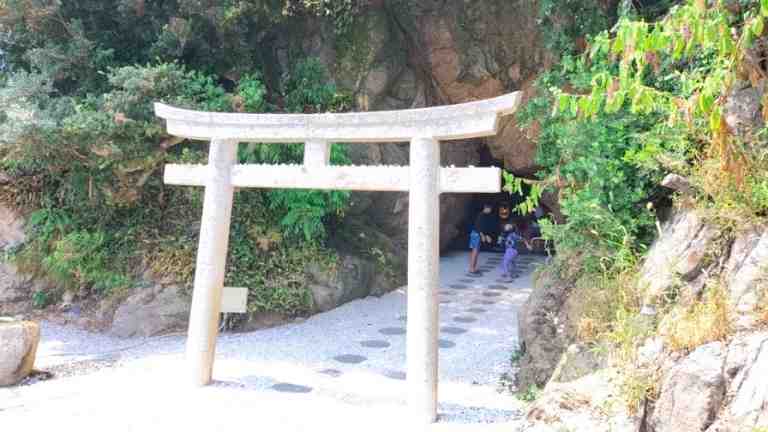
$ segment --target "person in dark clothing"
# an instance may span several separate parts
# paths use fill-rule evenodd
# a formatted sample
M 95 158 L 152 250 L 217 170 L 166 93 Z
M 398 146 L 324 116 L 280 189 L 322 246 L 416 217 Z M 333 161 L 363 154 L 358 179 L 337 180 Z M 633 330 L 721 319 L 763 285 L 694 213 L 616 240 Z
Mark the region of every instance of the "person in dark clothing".
M 492 239 L 490 235 L 494 230 L 496 222 L 495 218 L 492 214 L 492 206 L 489 204 L 485 204 L 482 211 L 477 217 L 470 235 L 469 247 L 471 251 L 470 255 L 469 270 L 469 274 L 476 274 L 480 273 L 477 267 L 481 243 L 492 243 Z

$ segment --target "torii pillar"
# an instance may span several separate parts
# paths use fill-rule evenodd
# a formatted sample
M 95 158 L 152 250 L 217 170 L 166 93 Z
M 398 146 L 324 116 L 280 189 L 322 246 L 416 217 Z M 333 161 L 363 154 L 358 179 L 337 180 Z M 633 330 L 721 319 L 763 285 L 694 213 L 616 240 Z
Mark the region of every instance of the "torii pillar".
M 190 382 L 196 385 L 205 385 L 211 382 L 223 286 L 234 188 L 239 187 L 359 190 L 374 191 L 407 191 L 409 195 L 407 320 L 406 349 L 408 406 L 416 423 L 433 423 L 437 417 L 438 351 L 439 326 L 438 307 L 439 263 L 439 198 L 441 193 L 497 193 L 501 191 L 501 172 L 499 168 L 441 168 L 439 141 L 496 135 L 499 117 L 513 113 L 520 103 L 520 92 L 491 99 L 456 105 L 411 110 L 334 114 L 250 114 L 197 112 L 156 104 L 156 114 L 167 121 L 168 133 L 183 138 L 211 141 L 208 165 L 165 165 L 165 180 L 167 184 L 205 187 L 203 210 L 186 353 Z M 329 166 L 330 142 L 359 143 L 384 142 L 410 142 L 410 166 Z M 238 142 L 305 143 L 304 165 L 236 165 Z

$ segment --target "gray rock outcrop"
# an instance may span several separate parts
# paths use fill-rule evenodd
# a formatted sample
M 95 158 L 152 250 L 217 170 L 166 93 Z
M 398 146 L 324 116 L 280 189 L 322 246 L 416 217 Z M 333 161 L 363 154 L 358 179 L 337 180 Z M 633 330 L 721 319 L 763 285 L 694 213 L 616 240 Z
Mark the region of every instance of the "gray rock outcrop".
M 363 298 L 370 295 L 381 295 L 391 288 L 386 284 L 386 280 L 379 275 L 379 269 L 374 262 L 353 256 L 346 256 L 341 259 L 340 266 L 333 272 L 324 271 L 315 266 L 311 266 L 307 269 L 311 279 L 310 287 L 313 303 L 313 309 L 317 312 L 324 312 L 356 299 Z
M 594 351 L 588 344 L 579 343 L 569 345 L 561 357 L 548 383 L 559 382 L 568 382 L 573 381 L 588 375 L 597 370 L 602 369 L 608 366 L 607 361 L 603 355 Z
M 109 332 L 115 336 L 124 337 L 138 336 L 143 337 L 153 336 L 174 331 L 186 330 L 189 318 L 191 299 L 179 285 L 158 285 L 153 287 L 139 289 L 117 308 Z
M 658 432 L 704 431 L 714 421 L 725 395 L 726 383 L 723 373 L 726 354 L 724 345 L 718 341 L 700 347 L 666 373 L 663 379 L 660 396 L 655 405 L 653 413 L 648 420 L 649 431 Z
M 0 261 L 0 315 L 17 315 L 28 308 L 35 283 L 31 277 L 20 273 L 14 264 L 4 261 Z M 15 211 L 3 205 L 0 205 L 0 252 L 7 252 L 24 242 L 25 238 L 24 228 L 25 220 Z
M 518 316 L 520 333 L 520 337 L 524 344 L 524 354 L 520 362 L 520 371 L 519 378 L 520 388 L 525 389 L 532 385 L 540 387 L 546 385 L 559 362 L 567 346 L 575 340 L 575 327 L 576 319 L 569 316 L 572 307 L 570 294 L 573 288 L 573 284 L 558 279 L 547 273 L 537 280 L 535 287 Z
M 37 323 L 25 321 L 0 320 L 0 387 L 14 385 L 20 382 L 30 374 L 34 366 L 37 348 L 40 337 L 40 330 Z
M 543 395 L 530 406 L 526 419 L 532 423 L 525 431 L 536 432 L 557 432 L 565 430 L 591 432 L 636 432 L 641 422 L 641 417 L 629 414 L 621 400 L 621 393 L 619 387 L 621 380 L 620 374 L 615 369 L 603 369 L 568 383 L 550 383 Z
M 720 412 L 719 419 L 706 431 L 711 432 L 726 432 L 749 431 L 768 429 L 768 332 L 760 333 L 739 337 L 730 344 L 725 367 L 725 378 L 729 380 L 724 407 Z
M 645 303 L 646 308 L 653 310 L 662 302 L 664 297 L 673 294 L 679 289 L 684 291 L 680 293 L 689 299 L 698 295 L 703 287 L 704 279 L 698 280 L 706 264 L 705 257 L 720 232 L 717 228 L 705 223 L 702 217 L 695 212 L 681 210 L 675 212 L 669 220 L 664 224 L 661 235 L 653 244 L 648 253 L 640 272 L 640 284 L 647 292 Z
M 759 88 L 753 87 L 747 83 L 742 83 L 741 87 L 736 86 L 730 95 L 727 99 L 725 107 L 725 121 L 729 128 L 736 134 L 744 138 L 756 132 L 759 128 L 763 126 L 762 104 L 763 90 Z
M 740 329 L 747 329 L 755 325 L 756 319 L 755 313 L 760 301 L 765 301 L 768 288 L 768 230 L 762 229 L 751 229 L 737 235 L 732 244 L 730 254 L 725 264 L 724 277 L 728 290 L 730 305 L 733 311 L 734 324 Z

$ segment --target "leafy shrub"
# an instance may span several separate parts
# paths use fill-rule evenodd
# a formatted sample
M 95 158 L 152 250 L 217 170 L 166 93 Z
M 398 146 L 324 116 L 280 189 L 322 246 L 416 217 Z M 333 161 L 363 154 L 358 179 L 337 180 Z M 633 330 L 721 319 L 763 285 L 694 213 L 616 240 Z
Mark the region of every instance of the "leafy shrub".
M 338 92 L 335 85 L 329 81 L 325 68 L 317 58 L 308 58 L 300 61 L 295 65 L 292 72 L 285 82 L 285 98 L 286 110 L 290 112 L 303 112 L 307 113 L 325 111 L 335 112 L 346 111 L 351 108 L 351 96 Z
M 204 163 L 207 155 L 196 146 L 165 134 L 162 124 L 154 115 L 152 103 L 159 100 L 176 106 L 212 111 L 230 111 L 238 101 L 247 112 L 268 109 L 266 89 L 257 74 L 244 75 L 233 95 L 224 90 L 213 76 L 190 70 L 178 63 L 112 68 L 106 78 L 111 90 L 100 95 L 62 100 L 42 81 L 27 82 L 15 81 L 0 90 L 1 98 L 33 114 L 0 125 L 4 140 L 2 168 L 20 180 L 2 188 L 4 198 L 17 203 L 20 196 L 31 197 L 25 204 L 31 211 L 28 240 L 15 257 L 23 268 L 49 277 L 65 288 L 91 288 L 100 294 L 129 285 L 136 268 L 148 267 L 159 277 L 191 283 L 198 236 L 194 228 L 202 203 L 202 191 L 194 188 L 166 188 L 162 183 L 161 168 L 164 163 Z M 315 258 L 306 251 L 333 257 L 321 245 L 328 219 L 342 216 L 349 196 L 345 192 L 250 190 L 237 193 L 234 214 L 249 214 L 251 219 L 233 218 L 230 267 L 238 271 L 229 273 L 228 283 L 251 287 L 252 307 L 261 310 L 274 310 L 294 315 L 308 312 L 310 304 L 302 267 Z M 239 148 L 242 162 L 300 163 L 303 154 L 301 145 L 256 144 Z M 254 231 L 277 233 L 275 243 L 262 250 L 259 236 L 253 238 Z M 348 163 L 345 148 L 334 144 L 332 154 L 333 163 Z M 315 108 L 325 109 L 331 102 L 317 99 Z
M 524 391 L 518 394 L 518 398 L 523 401 L 528 402 L 533 402 L 540 397 L 543 390 L 534 384 L 532 384 Z
M 701 206 L 710 208 L 725 219 L 762 217 L 765 213 L 764 186 L 766 182 L 766 164 L 761 145 L 753 145 L 764 141 L 763 132 L 752 131 L 742 137 L 729 127 L 726 121 L 726 104 L 733 89 L 746 79 L 754 86 L 760 88 L 757 77 L 764 74 L 762 67 L 749 60 L 749 52 L 763 36 L 768 2 L 748 2 L 734 8 L 722 2 L 687 1 L 671 10 L 664 18 L 652 23 L 622 18 L 612 33 L 603 33 L 596 37 L 585 60 L 591 64 L 603 62 L 607 58 L 610 66 L 595 74 L 588 89 L 579 94 L 557 90 L 557 112 L 568 112 L 583 119 L 627 110 L 645 116 L 659 115 L 660 125 L 642 136 L 646 140 L 666 129 L 674 131 L 687 142 L 693 159 L 670 169 L 692 176 L 700 193 L 699 200 Z M 653 142 L 662 142 L 658 137 Z
M 42 309 L 50 304 L 49 294 L 44 291 L 37 291 L 33 293 L 32 298 L 33 305 L 35 308 Z
M 558 112 L 551 114 L 551 107 L 554 100 L 549 88 L 559 85 L 569 85 L 579 89 L 589 85 L 593 76 L 608 64 L 588 64 L 566 56 L 563 60 L 562 70 L 544 74 L 538 81 L 540 96 L 532 100 L 518 115 L 524 125 L 531 126 L 536 123 L 539 128 L 537 162 L 543 169 L 538 173 L 540 180 L 533 182 L 537 197 L 543 189 L 558 193 L 562 213 L 567 217 L 566 223 L 559 225 L 543 220 L 542 232 L 545 237 L 554 241 L 559 250 L 583 250 L 603 266 L 617 258 L 642 252 L 653 237 L 654 215 L 644 204 L 644 200 L 652 195 L 664 169 L 656 158 L 680 159 L 679 152 L 675 147 L 649 143 L 642 139 L 642 135 L 655 128 L 658 122 L 653 116 L 640 116 L 627 110 L 574 121 L 569 114 Z
M 103 232 L 73 231 L 56 242 L 50 253 L 43 261 L 43 268 L 49 278 L 59 283 L 65 288 L 77 288 L 83 286 L 91 287 L 99 291 L 108 291 L 114 288 L 125 287 L 131 282 L 126 276 L 109 270 L 108 257 L 105 250 L 105 236 Z
M 249 74 L 244 76 L 239 80 L 236 93 L 239 98 L 242 105 L 237 111 L 252 112 L 263 112 L 266 108 L 266 100 L 267 90 L 261 79 L 260 74 Z

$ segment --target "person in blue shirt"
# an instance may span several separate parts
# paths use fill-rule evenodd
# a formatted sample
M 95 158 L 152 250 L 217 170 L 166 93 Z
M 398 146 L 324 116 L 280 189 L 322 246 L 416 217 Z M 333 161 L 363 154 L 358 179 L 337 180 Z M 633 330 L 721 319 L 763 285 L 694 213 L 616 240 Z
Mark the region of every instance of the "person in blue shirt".
M 511 278 L 515 259 L 519 255 L 516 247 L 518 242 L 523 241 L 525 244 L 527 249 L 531 250 L 531 246 L 528 240 L 518 234 L 515 226 L 511 224 L 507 224 L 504 228 L 504 239 L 505 253 L 502 262 L 502 277 L 507 277 Z
M 471 251 L 470 255 L 469 270 L 469 274 L 479 274 L 478 265 L 479 254 L 481 243 L 492 243 L 492 239 L 490 233 L 494 232 L 494 227 L 496 223 L 496 219 L 492 213 L 492 206 L 489 204 L 485 204 L 482 211 L 477 217 L 470 234 L 469 247 Z

